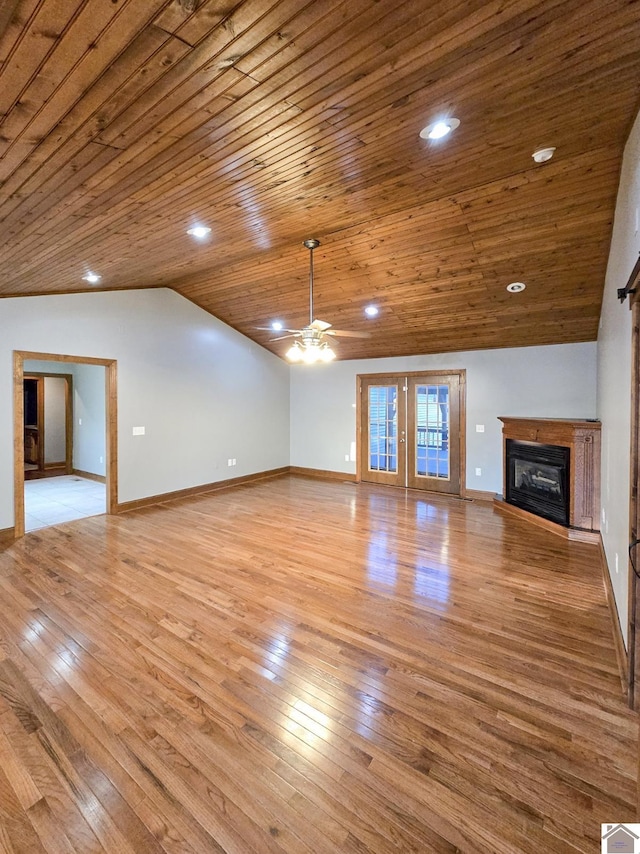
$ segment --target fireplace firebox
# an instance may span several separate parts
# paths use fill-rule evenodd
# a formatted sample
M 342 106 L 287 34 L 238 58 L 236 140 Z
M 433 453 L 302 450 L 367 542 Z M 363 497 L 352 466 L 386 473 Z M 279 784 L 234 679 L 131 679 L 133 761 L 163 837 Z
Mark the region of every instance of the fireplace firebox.
M 507 439 L 505 444 L 506 458 L 506 493 L 505 497 L 507 502 L 551 521 L 565 526 L 569 524 L 570 501 L 569 486 L 570 449 L 566 447 Z

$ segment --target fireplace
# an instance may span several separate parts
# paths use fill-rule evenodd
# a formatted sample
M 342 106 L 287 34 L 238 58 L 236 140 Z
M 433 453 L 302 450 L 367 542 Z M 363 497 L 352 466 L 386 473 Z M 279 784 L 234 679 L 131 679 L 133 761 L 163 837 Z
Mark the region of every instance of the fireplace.
M 600 422 L 588 419 L 551 419 L 501 416 L 503 424 L 504 495 L 495 499 L 494 506 L 508 515 L 527 519 L 532 523 L 570 539 L 598 542 L 600 517 Z
M 566 447 L 507 439 L 505 444 L 506 458 L 506 493 L 505 497 L 507 502 L 551 521 L 565 526 L 569 524 L 570 499 L 569 484 L 570 449 Z

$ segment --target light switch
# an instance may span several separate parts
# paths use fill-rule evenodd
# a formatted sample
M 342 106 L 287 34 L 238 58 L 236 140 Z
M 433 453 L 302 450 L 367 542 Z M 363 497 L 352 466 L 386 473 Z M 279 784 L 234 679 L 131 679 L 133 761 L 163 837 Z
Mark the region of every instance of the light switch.
M 480 424 L 476 424 L 476 432 L 478 433 L 482 433 L 486 430 L 485 429 L 484 425 Z
M 143 426 L 136 426 L 138 427 L 133 427 L 132 432 L 134 436 L 138 436 L 145 435 L 145 427 Z

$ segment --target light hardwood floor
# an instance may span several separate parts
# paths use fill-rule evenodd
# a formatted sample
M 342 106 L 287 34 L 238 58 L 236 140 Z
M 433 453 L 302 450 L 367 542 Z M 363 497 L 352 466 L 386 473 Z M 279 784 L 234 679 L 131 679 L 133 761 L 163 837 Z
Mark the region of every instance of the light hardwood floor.
M 387 488 L 286 477 L 112 517 L 94 517 L 30 534 L 0 554 L 0 852 L 63 852 L 127 854 L 291 853 L 310 854 L 463 852 L 467 854 L 599 851 L 600 822 L 634 821 L 636 718 L 624 705 L 597 549 L 495 514 L 489 505 Z

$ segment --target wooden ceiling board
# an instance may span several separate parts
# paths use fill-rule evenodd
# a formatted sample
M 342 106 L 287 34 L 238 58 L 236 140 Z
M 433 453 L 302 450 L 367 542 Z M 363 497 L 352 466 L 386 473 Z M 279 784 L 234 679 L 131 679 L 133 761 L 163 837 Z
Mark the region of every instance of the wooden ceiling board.
M 169 286 L 281 356 L 288 346 L 255 329 L 277 316 L 293 327 L 308 322 L 308 253 L 300 243 L 311 235 L 323 241 L 316 253 L 316 314 L 340 328 L 375 331 L 371 338 L 340 341 L 341 359 L 590 340 L 596 336 L 623 147 L 640 102 L 640 26 L 634 5 L 620 0 L 515 0 L 511 2 L 399 0 L 313 0 L 120 0 L 114 4 L 83 0 L 18 0 L 6 21 L 0 16 L 0 296 L 86 291 L 82 275 L 92 268 L 102 274 L 103 289 Z M 435 144 L 418 138 L 420 128 L 441 114 L 457 115 L 462 124 L 450 138 Z M 211 239 L 197 245 L 184 232 L 198 220 L 212 227 Z M 556 145 L 556 157 L 548 164 L 534 165 L 530 154 L 542 145 Z M 504 288 L 513 279 L 527 282 L 527 291 L 511 297 Z M 380 305 L 380 316 L 371 322 L 361 313 L 369 301 Z

